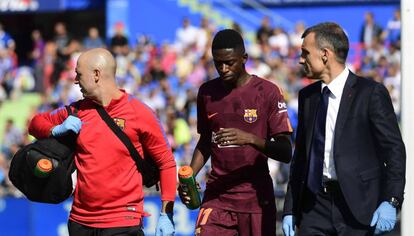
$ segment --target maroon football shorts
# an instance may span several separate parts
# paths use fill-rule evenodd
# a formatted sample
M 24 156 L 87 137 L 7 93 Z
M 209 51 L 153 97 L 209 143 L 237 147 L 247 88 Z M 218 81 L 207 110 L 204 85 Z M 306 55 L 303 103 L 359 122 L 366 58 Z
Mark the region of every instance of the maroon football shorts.
M 272 236 L 276 235 L 276 212 L 263 209 L 263 213 L 243 213 L 237 212 L 214 208 L 201 208 L 199 212 L 196 224 L 195 235 L 200 236 L 236 236 L 234 235 L 243 236 Z

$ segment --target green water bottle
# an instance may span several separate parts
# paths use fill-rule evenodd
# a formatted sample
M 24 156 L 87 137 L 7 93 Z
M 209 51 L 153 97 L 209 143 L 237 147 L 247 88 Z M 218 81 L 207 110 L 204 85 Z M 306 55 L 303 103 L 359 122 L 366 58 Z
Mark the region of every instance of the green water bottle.
M 53 170 L 53 165 L 51 160 L 47 158 L 40 158 L 42 159 L 38 160 L 34 169 L 34 175 L 40 178 L 43 178 L 48 177 Z
M 192 168 L 189 166 L 183 166 L 178 170 L 179 184 L 183 191 L 187 192 L 188 196 L 190 197 L 190 201 L 189 204 L 186 204 L 186 207 L 191 210 L 199 208 L 201 201 L 196 182 L 194 177 Z

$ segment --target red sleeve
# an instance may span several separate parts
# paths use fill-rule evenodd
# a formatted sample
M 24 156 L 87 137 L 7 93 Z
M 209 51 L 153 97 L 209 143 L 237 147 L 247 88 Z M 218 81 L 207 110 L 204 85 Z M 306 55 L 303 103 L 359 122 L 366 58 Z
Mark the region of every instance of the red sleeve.
M 161 199 L 163 201 L 175 201 L 177 182 L 177 171 L 175 165 L 174 168 L 163 169 L 160 171 Z
M 67 117 L 67 112 L 64 106 L 54 110 L 50 112 L 40 113 L 34 116 L 30 122 L 28 129 L 29 133 L 37 139 L 46 138 L 50 136 L 50 131 L 53 127 L 62 123 Z
M 140 142 L 145 150 L 155 162 L 160 170 L 161 192 L 161 200 L 175 201 L 177 179 L 176 164 L 171 148 L 166 137 L 166 135 L 158 119 L 150 108 L 144 105 L 136 112 L 139 114 L 138 125 L 144 137 L 140 137 Z

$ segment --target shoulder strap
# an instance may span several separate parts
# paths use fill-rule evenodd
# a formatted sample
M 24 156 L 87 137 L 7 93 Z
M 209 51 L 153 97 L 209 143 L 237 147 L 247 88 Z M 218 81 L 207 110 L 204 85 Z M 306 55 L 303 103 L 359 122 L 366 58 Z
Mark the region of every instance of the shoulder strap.
M 115 134 L 123 143 L 127 148 L 130 153 L 131 156 L 134 160 L 138 169 L 143 175 L 145 174 L 144 161 L 141 157 L 137 150 L 136 150 L 128 136 L 123 132 L 104 109 L 102 106 L 97 106 L 96 109 L 101 117 L 109 127 Z
M 67 111 L 68 115 L 68 116 L 73 115 L 72 109 L 71 109 L 69 105 L 68 105 L 66 106 L 65 107 Z
M 74 105 L 73 106 L 74 110 L 72 112 L 71 105 L 66 105 L 65 107 L 67 111 L 69 117 L 69 115 L 70 115 L 78 117 L 78 115 L 79 103 L 77 102 L 72 104 Z

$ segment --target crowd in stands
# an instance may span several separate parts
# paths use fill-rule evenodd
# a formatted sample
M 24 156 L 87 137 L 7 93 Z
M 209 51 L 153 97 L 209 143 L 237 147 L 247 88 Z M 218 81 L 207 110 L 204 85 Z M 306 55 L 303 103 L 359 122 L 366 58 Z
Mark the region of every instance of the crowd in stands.
M 194 147 L 198 139 L 196 127 L 196 99 L 198 88 L 203 82 L 218 77 L 212 59 L 210 46 L 213 34 L 219 29 L 204 17 L 197 27 L 188 19 L 184 19 L 181 26 L 176 30 L 176 40 L 172 43 L 155 42 L 144 34 L 134 42 L 125 34 L 124 26 L 121 22 L 114 25 L 114 35 L 107 42 L 101 38 L 96 27 L 90 28 L 84 39 L 73 38 L 63 22 L 56 22 L 54 30 L 54 39 L 45 41 L 42 37 L 42 31 L 33 30 L 32 35 L 33 49 L 30 54 L 31 66 L 19 66 L 15 50 L 15 42 L 0 23 L 0 104 L 19 97 L 24 92 L 35 92 L 41 95 L 42 101 L 39 107 L 34 108 L 32 112 L 43 112 L 82 99 L 79 87 L 73 83 L 76 74 L 74 70 L 78 56 L 84 50 L 96 47 L 105 47 L 111 50 L 116 58 L 117 65 L 116 78 L 119 86 L 140 99 L 155 111 L 163 125 L 179 166 L 190 163 Z M 289 115 L 294 128 L 296 124 L 297 100 L 298 90 L 313 82 L 303 77 L 302 67 L 297 63 L 301 52 L 301 35 L 307 26 L 305 22 L 298 22 L 293 29 L 285 29 L 273 25 L 269 17 L 264 17 L 256 33 L 256 40 L 248 45 L 249 60 L 247 64 L 247 71 L 272 81 L 282 88 L 289 108 Z M 354 53 L 347 66 L 356 73 L 385 84 L 391 95 L 397 116 L 400 111 L 400 53 L 400 12 L 396 9 L 395 16 L 384 26 L 376 24 L 374 15 L 368 11 L 361 26 L 360 42 L 351 42 L 351 49 Z M 14 152 L 23 145 L 31 142 L 26 130 L 19 129 L 10 118 L 6 123 L 3 136 L 0 140 L 1 147 L 0 158 L 0 196 L 22 196 L 12 186 L 8 180 L 8 167 Z M 287 180 L 288 167 L 271 162 L 271 171 L 275 179 L 276 190 L 279 196 L 283 196 L 282 183 Z M 205 178 L 209 165 L 198 177 L 203 188 Z M 237 30 L 242 31 L 239 25 L 233 24 Z

